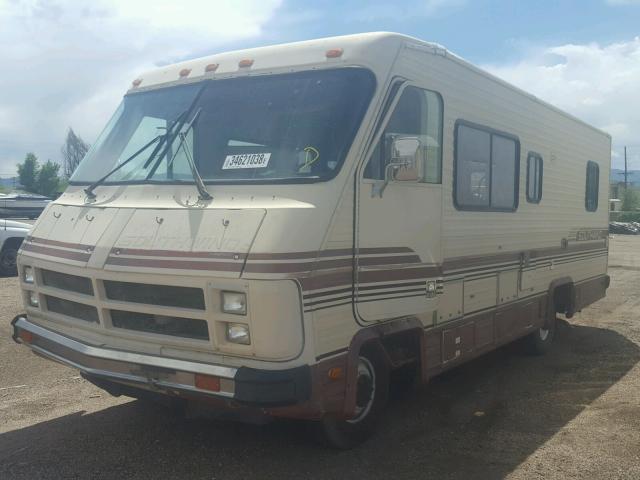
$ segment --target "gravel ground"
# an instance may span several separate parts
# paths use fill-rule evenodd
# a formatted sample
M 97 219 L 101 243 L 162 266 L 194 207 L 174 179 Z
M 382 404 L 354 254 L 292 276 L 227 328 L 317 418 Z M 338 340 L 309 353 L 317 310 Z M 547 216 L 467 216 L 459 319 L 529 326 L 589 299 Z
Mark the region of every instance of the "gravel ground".
M 359 449 L 343 453 L 319 448 L 310 440 L 303 425 L 293 422 L 276 422 L 262 427 L 216 421 L 182 420 L 157 407 L 124 398 L 113 398 L 82 380 L 75 371 L 39 358 L 10 340 L 9 320 L 21 310 L 16 278 L 0 280 L 0 479 L 93 478 L 331 479 L 354 475 L 359 478 L 560 479 L 575 478 L 640 479 L 640 237 L 618 237 L 611 240 L 612 285 L 606 298 L 579 314 L 569 323 L 561 320 L 555 349 L 543 358 L 522 355 L 517 344 L 510 345 L 436 378 L 428 386 L 393 400 L 379 434 Z

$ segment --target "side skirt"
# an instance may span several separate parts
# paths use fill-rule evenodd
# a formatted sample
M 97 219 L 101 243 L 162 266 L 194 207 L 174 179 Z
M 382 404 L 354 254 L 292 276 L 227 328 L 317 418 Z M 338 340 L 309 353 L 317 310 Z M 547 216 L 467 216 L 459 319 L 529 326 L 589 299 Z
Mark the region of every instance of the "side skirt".
M 454 367 L 528 334 L 540 327 L 544 324 L 548 297 L 547 293 L 517 302 L 440 326 L 425 331 L 426 366 L 423 376 L 424 381 L 444 371 Z

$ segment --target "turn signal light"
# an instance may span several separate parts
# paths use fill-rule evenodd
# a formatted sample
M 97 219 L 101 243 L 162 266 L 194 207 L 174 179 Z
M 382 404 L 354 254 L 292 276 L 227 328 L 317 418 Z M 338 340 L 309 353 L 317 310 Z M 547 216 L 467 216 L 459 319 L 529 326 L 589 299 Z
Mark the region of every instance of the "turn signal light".
M 244 59 L 239 62 L 239 67 L 249 67 L 253 65 L 254 61 L 253 59 Z
M 31 332 L 24 330 L 20 330 L 18 334 L 18 336 L 25 344 L 29 344 L 33 342 L 34 336 Z
M 328 370 L 328 377 L 332 380 L 337 380 L 341 378 L 342 378 L 344 373 L 342 368 L 340 367 L 334 367 Z
M 337 58 L 341 57 L 343 53 L 343 49 L 341 48 L 337 48 L 333 49 L 330 49 L 326 51 L 326 57 L 329 58 Z
M 195 374 L 195 387 L 199 389 L 204 390 L 215 392 L 220 392 L 220 379 L 221 378 L 202 374 Z

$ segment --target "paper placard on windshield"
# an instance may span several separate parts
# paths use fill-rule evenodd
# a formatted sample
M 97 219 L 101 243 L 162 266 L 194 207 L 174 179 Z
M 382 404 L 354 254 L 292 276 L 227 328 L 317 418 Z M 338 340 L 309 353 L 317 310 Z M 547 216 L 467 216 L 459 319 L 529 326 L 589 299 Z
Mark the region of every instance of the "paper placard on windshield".
M 267 167 L 271 153 L 252 153 L 250 154 L 227 155 L 224 162 L 222 169 L 232 169 L 255 168 L 263 168 Z

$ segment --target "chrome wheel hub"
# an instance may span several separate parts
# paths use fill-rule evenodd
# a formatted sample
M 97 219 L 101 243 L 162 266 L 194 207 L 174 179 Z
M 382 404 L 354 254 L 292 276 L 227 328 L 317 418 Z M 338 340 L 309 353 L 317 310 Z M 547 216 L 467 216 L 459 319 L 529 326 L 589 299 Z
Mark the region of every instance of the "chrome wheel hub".
M 374 367 L 368 359 L 364 357 L 359 358 L 357 375 L 356 405 L 353 418 L 346 421 L 349 423 L 357 423 L 364 419 L 369 413 L 374 402 L 376 390 L 376 379 Z

